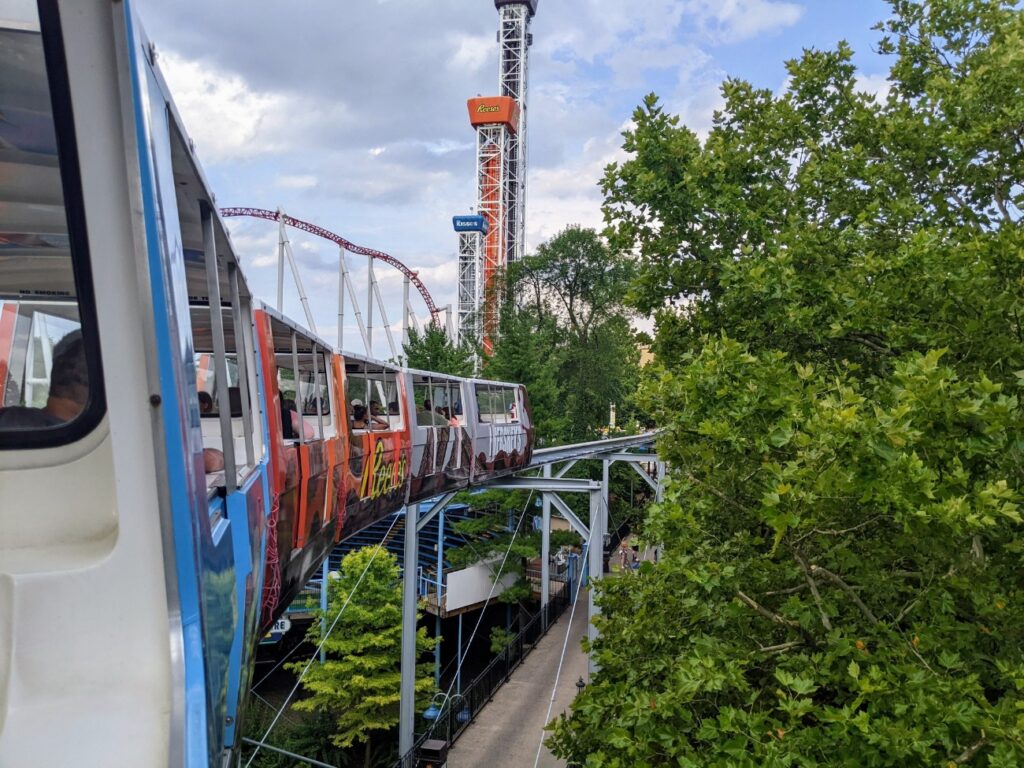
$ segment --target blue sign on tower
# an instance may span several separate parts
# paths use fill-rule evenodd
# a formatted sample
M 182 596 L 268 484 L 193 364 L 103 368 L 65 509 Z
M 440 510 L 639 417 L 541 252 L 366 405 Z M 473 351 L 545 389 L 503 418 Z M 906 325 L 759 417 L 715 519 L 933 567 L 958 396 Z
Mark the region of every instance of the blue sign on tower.
M 453 216 L 453 224 L 455 232 L 480 232 L 486 235 L 489 229 L 486 219 L 480 215 Z

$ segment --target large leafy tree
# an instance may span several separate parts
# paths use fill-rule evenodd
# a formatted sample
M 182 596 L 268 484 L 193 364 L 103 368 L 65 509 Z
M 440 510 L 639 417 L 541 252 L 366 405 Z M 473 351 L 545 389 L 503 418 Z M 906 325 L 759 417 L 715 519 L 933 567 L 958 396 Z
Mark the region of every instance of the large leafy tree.
M 540 246 L 536 252 L 508 268 L 509 302 L 502 313 L 499 340 L 483 371 L 487 376 L 527 384 L 540 437 L 549 442 L 569 442 L 592 439 L 598 429 L 607 424 L 610 404 L 615 403 L 627 416 L 638 375 L 637 335 L 629 325 L 629 311 L 623 302 L 633 268 L 629 261 L 611 251 L 605 241 L 594 231 L 571 225 Z
M 1024 536 L 1019 506 L 1024 475 L 1024 417 L 1019 399 L 1024 371 L 1024 231 L 1024 17 L 1017 3 L 1004 0 L 891 0 L 892 16 L 880 26 L 880 50 L 892 57 L 889 94 L 880 99 L 859 91 L 850 48 L 808 52 L 789 64 L 790 81 L 780 96 L 733 79 L 723 84 L 724 106 L 704 143 L 648 97 L 626 136 L 627 161 L 609 169 L 603 188 L 615 247 L 638 254 L 641 268 L 631 296 L 639 309 L 656 313 L 662 375 L 646 391 L 649 406 L 667 431 L 659 449 L 674 469 L 666 498 L 648 517 L 648 533 L 666 547 L 661 563 L 601 588 L 602 637 L 592 649 L 602 669 L 551 738 L 556 752 L 588 766 L 1013 766 L 1024 764 Z
M 399 718 L 402 621 L 401 616 L 402 589 L 397 558 L 378 545 L 351 552 L 343 559 L 338 577 L 329 580 L 327 622 L 330 632 L 323 646 L 327 657 L 325 663 L 311 665 L 301 681 L 307 696 L 294 705 L 295 709 L 317 712 L 330 717 L 333 727 L 331 742 L 344 749 L 359 743 L 365 744 L 365 766 L 370 767 L 373 738 L 384 735 L 398 724 Z M 419 696 L 429 695 L 433 688 L 432 666 L 426 662 L 417 668 L 416 691 Z M 433 647 L 422 626 L 417 632 L 417 649 L 422 654 Z M 322 639 L 321 623 L 316 620 L 310 627 L 308 639 L 318 645 Z M 306 668 L 305 661 L 287 666 L 295 673 Z

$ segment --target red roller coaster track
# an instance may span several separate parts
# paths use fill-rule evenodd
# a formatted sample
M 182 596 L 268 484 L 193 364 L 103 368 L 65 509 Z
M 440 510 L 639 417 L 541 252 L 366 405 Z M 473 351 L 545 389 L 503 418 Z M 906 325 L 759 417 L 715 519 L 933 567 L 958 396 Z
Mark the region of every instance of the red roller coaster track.
M 383 252 L 357 245 L 322 227 L 278 212 L 265 209 L 241 207 L 219 209 L 223 218 L 236 217 L 252 217 L 276 222 L 282 219 L 286 225 L 333 242 L 348 251 L 359 255 L 370 256 L 394 267 L 407 277 L 416 288 L 422 297 L 434 322 L 440 322 L 439 311 L 426 287 L 418 277 L 417 273 L 411 270 L 399 260 Z

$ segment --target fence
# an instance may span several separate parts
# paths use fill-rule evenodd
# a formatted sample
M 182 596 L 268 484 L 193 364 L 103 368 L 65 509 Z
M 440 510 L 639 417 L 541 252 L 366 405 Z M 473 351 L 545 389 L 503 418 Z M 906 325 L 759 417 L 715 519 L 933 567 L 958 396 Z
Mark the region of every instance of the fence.
M 441 709 L 436 719 L 416 741 L 412 750 L 395 764 L 393 768 L 417 768 L 421 763 L 417 756 L 424 741 L 436 739 L 453 744 L 468 727 L 501 686 L 507 681 L 529 653 L 571 603 L 570 585 L 563 583 L 558 591 L 553 593 L 547 606 L 531 618 L 516 636 L 511 640 L 503 653 L 497 657 L 467 686 L 462 694 L 453 695 Z

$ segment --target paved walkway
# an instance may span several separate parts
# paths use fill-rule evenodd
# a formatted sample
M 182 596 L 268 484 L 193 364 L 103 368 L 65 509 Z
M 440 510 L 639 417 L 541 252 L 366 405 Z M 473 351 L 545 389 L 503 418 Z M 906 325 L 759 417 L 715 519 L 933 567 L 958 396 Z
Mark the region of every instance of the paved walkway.
M 542 736 L 571 612 L 570 606 L 514 673 L 509 681 L 497 691 L 492 702 L 485 707 L 466 731 L 462 734 L 449 753 L 448 768 L 532 768 Z M 587 660 L 579 643 L 586 633 L 587 593 L 581 590 L 573 619 L 565 657 L 551 714 L 551 720 L 568 709 L 577 692 L 576 683 L 581 676 L 587 681 Z M 544 748 L 538 765 L 542 768 L 565 767 L 565 762 L 555 758 Z

